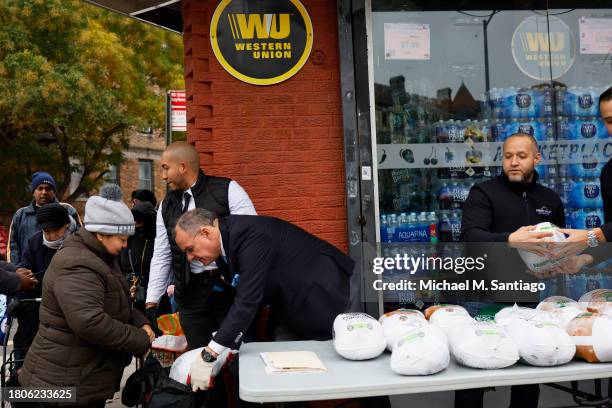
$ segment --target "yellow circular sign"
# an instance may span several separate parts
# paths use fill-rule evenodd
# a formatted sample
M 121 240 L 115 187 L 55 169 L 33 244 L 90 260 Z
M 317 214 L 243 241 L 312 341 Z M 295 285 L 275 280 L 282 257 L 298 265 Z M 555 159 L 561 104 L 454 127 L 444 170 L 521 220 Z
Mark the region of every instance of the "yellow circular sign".
M 243 82 L 258 85 L 272 85 L 287 80 L 298 72 L 306 62 L 311 52 L 313 41 L 313 30 L 310 18 L 305 8 L 299 0 L 222 0 L 213 13 L 210 30 L 210 38 L 213 51 L 217 59 L 226 71 Z

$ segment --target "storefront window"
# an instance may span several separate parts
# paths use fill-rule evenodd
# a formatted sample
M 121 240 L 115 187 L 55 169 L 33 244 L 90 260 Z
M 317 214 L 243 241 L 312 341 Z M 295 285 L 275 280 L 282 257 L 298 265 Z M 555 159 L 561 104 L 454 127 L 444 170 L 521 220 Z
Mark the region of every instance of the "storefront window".
M 463 10 L 446 11 L 437 3 L 413 2 L 396 6 L 389 0 L 371 0 L 371 59 L 374 105 L 379 230 L 382 256 L 389 257 L 404 253 L 414 256 L 441 255 L 439 242 L 448 243 L 443 250 L 451 254 L 461 254 L 461 218 L 463 204 L 472 186 L 501 174 L 501 145 L 509 135 L 520 132 L 534 135 L 544 158 L 537 168 L 540 183 L 556 191 L 562 198 L 566 213 L 566 227 L 583 229 L 598 227 L 603 221 L 601 195 L 584 195 L 585 190 L 601 192 L 598 178 L 602 167 L 612 155 L 612 146 L 598 114 L 598 95 L 612 84 L 611 36 L 612 9 L 598 9 L 500 10 Z M 588 288 L 612 286 L 608 272 L 600 268 L 577 275 L 552 279 L 547 296 L 563 291 L 577 298 Z M 385 305 L 390 308 L 412 304 L 422 299 L 435 300 L 435 295 L 422 296 L 414 291 L 389 291 L 384 294 Z M 390 272 L 385 279 L 398 281 L 403 275 Z

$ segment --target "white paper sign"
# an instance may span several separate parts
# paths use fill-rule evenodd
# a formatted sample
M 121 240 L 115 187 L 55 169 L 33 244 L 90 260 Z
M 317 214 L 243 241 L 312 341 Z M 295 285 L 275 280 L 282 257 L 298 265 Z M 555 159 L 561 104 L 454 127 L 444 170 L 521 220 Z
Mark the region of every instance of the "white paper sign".
M 385 54 L 385 59 L 406 60 L 429 60 L 431 56 L 430 53 L 430 29 L 429 24 L 395 23 L 384 23 L 384 30 Z
M 612 18 L 589 18 L 582 16 L 579 23 L 580 29 L 580 54 L 602 54 L 607 55 L 612 53 Z

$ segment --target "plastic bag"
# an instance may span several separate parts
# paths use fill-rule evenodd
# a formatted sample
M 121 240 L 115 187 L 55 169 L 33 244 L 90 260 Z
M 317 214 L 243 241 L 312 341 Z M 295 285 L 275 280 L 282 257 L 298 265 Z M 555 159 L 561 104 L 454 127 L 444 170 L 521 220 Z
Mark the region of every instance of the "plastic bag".
M 595 313 L 600 313 L 610 315 L 612 316 L 612 289 L 596 289 L 585 294 L 579 299 L 579 303 L 590 312 Z
M 448 334 L 451 328 L 473 324 L 475 321 L 469 314 L 465 308 L 457 305 L 437 305 L 429 307 L 425 311 L 425 315 L 429 320 L 429 322 L 444 330 Z
M 364 313 L 346 313 L 338 315 L 334 321 L 333 328 L 334 345 L 335 349 L 342 357 L 352 360 L 364 360 L 378 357 L 385 349 L 387 343 L 383 331 L 381 324 L 374 318 Z
M 163 315 L 157 318 L 157 322 L 158 328 L 162 331 L 164 335 L 180 336 L 184 336 L 184 332 L 180 323 L 179 314 L 178 312 L 176 313 Z
M 528 268 L 530 270 L 537 273 L 548 271 L 549 269 L 565 260 L 565 258 L 551 259 L 533 253 L 523 249 L 519 249 L 518 251 L 522 259 Z M 551 242 L 562 242 L 566 240 L 565 235 L 561 232 L 557 226 L 549 222 L 544 222 L 536 225 L 534 230 L 531 232 L 552 232 L 552 236 L 547 238 Z
M 186 352 L 177 358 L 170 369 L 169 377 L 178 382 L 185 385 L 190 385 L 190 369 L 192 364 L 196 358 L 201 358 L 201 353 L 204 347 L 200 347 Z M 218 356 L 213 365 L 211 377 L 216 377 L 226 364 L 228 364 L 239 351 L 227 349 Z
M 186 351 L 188 347 L 187 341 L 185 336 L 164 335 L 156 338 L 152 343 L 151 347 L 155 349 L 182 353 Z
M 576 345 L 576 355 L 591 363 L 600 362 L 612 362 L 612 317 L 605 315 L 587 312 L 575 318 L 568 324 L 567 331 Z
M 0 344 L 4 344 L 5 337 L 7 336 L 8 328 L 8 321 L 9 317 L 7 311 L 7 299 L 6 295 L 0 294 Z
M 554 366 L 564 364 L 570 361 L 574 356 L 576 352 L 576 348 L 574 343 L 566 331 L 553 322 L 549 322 L 533 320 L 527 320 L 518 318 L 513 320 L 505 327 L 505 331 L 516 344 L 522 361 L 535 366 Z
M 412 309 L 399 309 L 385 314 L 380 317 L 379 322 L 381 323 L 387 343 L 387 350 L 392 351 L 394 344 L 400 336 L 414 329 L 428 324 L 424 316 L 420 311 Z
M 507 307 L 499 311 L 495 316 L 495 322 L 502 327 L 506 326 L 518 319 L 529 320 L 536 319 L 538 315 L 544 314 L 546 312 L 541 312 L 535 309 L 528 308 L 519 306 L 515 303 L 512 307 Z
M 426 323 L 422 326 L 403 333 L 397 340 L 393 347 L 390 363 L 392 371 L 404 375 L 430 375 L 441 371 L 448 367 L 450 359 L 449 347 L 445 333 L 440 329 L 433 325 Z
M 552 296 L 541 301 L 535 309 L 538 310 L 551 313 L 558 325 L 565 329 L 571 320 L 584 312 L 584 310 L 579 303 L 570 298 L 562 296 Z
M 517 346 L 507 334 L 497 325 L 491 323 L 477 322 L 469 325 L 457 326 L 451 329 L 448 337 L 451 353 L 458 363 L 468 367 L 476 368 L 489 369 L 505 368 L 514 364 L 519 360 L 519 355 Z

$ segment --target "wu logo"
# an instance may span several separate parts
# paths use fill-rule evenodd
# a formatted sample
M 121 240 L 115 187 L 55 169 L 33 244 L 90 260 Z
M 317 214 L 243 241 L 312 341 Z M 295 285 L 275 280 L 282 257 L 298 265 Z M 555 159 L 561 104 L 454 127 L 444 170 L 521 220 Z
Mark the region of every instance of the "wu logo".
M 565 47 L 565 36 L 563 32 L 551 32 L 549 36 L 542 32 L 526 32 L 520 34 L 522 44 L 524 49 L 530 52 L 557 52 L 562 51 Z
M 286 38 L 290 35 L 290 14 L 228 14 L 228 18 L 234 40 L 250 40 L 255 38 L 260 40 L 265 39 L 273 39 L 278 40 Z

